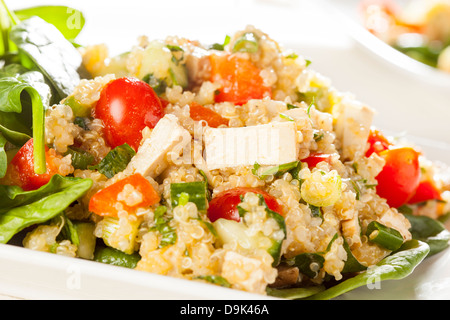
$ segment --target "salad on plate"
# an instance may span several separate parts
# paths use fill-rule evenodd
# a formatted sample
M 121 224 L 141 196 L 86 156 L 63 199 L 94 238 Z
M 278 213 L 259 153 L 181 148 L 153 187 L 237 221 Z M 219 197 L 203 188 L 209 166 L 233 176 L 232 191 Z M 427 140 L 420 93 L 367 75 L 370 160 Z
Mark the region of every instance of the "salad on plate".
M 450 1 L 446 0 L 415 0 L 405 1 L 383 0 L 365 0 L 360 3 L 360 12 L 365 28 L 377 37 L 394 48 L 414 59 L 438 70 L 446 72 L 450 72 Z
M 309 60 L 283 47 L 260 29 L 250 25 L 211 45 L 178 36 L 156 39 L 140 36 L 133 47 L 116 56 L 110 56 L 105 44 L 84 46 L 76 42 L 77 33 L 53 17 L 69 10 L 60 6 L 35 7 L 12 12 L 2 3 L 2 66 L 0 73 L 0 243 L 103 263 L 265 295 L 291 299 L 331 299 L 373 280 L 404 279 L 426 258 L 447 248 L 450 235 L 443 224 L 450 211 L 450 171 L 445 164 L 427 159 L 421 150 L 411 142 L 387 136 L 372 125 L 375 111 L 350 94 L 338 91 L 326 77 L 314 71 Z

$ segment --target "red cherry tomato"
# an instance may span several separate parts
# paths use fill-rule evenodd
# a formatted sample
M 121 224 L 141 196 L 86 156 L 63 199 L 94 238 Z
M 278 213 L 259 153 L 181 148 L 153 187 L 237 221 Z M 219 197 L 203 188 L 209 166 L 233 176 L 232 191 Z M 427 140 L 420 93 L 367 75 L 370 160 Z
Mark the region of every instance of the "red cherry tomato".
M 386 150 L 380 153 L 380 156 L 384 158 L 386 162 L 382 170 L 376 178 L 378 184 L 376 189 L 378 195 L 386 199 L 388 204 L 392 207 L 399 207 L 407 202 L 413 195 L 419 184 L 421 176 L 418 157 L 419 157 L 419 153 L 412 148 L 405 147 Z
M 271 97 L 271 88 L 265 85 L 263 80 L 260 74 L 260 70 L 249 60 L 237 55 L 222 54 L 222 55 L 215 54 L 210 55 L 211 69 L 211 82 L 220 83 L 221 87 L 215 97 L 215 102 L 223 102 L 228 101 L 240 105 L 244 104 L 251 99 L 261 99 L 268 96 Z
M 329 163 L 331 162 L 331 154 L 313 153 L 311 153 L 309 157 L 306 158 L 301 160 L 301 162 L 307 163 L 309 168 L 312 168 L 316 167 L 319 162 L 325 161 Z
M 57 168 L 53 160 L 57 157 L 56 153 L 52 153 L 48 147 L 45 148 L 46 168 L 46 172 L 43 174 L 36 174 L 34 170 L 34 157 L 33 153 L 34 149 L 33 143 L 33 139 L 30 139 L 17 153 L 13 158 L 8 166 L 7 173 L 6 175 L 12 183 L 19 186 L 25 191 L 34 190 L 48 183 L 53 175 L 59 173 Z
M 153 129 L 157 123 L 164 115 L 164 110 L 160 100 L 152 88 L 146 83 L 137 79 L 124 77 L 112 81 L 105 86 L 97 103 L 94 110 L 94 117 L 101 119 L 104 125 L 104 134 L 106 142 L 113 148 L 126 143 L 136 150 L 138 149 L 142 136 L 142 130 L 147 126 Z
M 367 151 L 366 152 L 366 157 L 369 157 L 372 153 L 376 152 L 375 153 L 379 154 L 383 151 L 388 150 L 391 145 L 391 143 L 384 137 L 382 133 L 377 130 L 373 129 L 374 130 L 371 130 L 368 138 L 368 142 L 369 146 Z
M 434 184 L 433 182 L 426 180 L 420 183 L 415 192 L 413 196 L 408 202 L 408 204 L 414 204 L 427 201 L 430 200 L 442 200 L 441 196 L 441 192 L 438 189 Z
M 208 211 L 208 215 L 209 219 L 213 222 L 220 218 L 222 218 L 239 222 L 240 218 L 239 213 L 237 207 L 241 202 L 241 196 L 244 196 L 246 193 L 251 192 L 263 195 L 266 203 L 269 209 L 276 212 L 281 215 L 283 211 L 282 212 L 282 207 L 278 202 L 275 197 L 262 190 L 257 188 L 245 187 L 238 187 L 231 189 L 227 190 L 220 193 L 211 200 L 209 204 Z

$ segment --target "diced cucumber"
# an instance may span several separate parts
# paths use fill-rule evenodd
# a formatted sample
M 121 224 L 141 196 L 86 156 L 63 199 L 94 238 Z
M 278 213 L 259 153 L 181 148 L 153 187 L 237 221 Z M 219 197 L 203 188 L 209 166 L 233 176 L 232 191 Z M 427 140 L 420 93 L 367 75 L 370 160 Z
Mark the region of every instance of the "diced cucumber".
M 91 260 L 94 258 L 94 254 L 96 243 L 96 238 L 94 234 L 95 224 L 90 222 L 73 222 L 74 227 L 78 236 L 79 241 L 77 253 L 78 257 Z
M 282 241 L 278 241 L 270 238 L 260 233 L 251 236 L 248 231 L 248 227 L 244 223 L 221 218 L 212 223 L 215 229 L 219 240 L 222 244 L 235 243 L 241 248 L 245 250 L 251 250 L 260 249 L 267 250 L 270 255 L 274 258 L 273 266 L 278 264 L 281 252 L 281 245 Z
M 198 181 L 196 182 L 173 183 L 170 185 L 171 203 L 172 207 L 174 208 L 180 204 L 180 198 L 183 194 L 188 196 L 188 201 L 194 203 L 199 211 L 207 210 L 208 201 L 207 200 L 207 186 L 205 181 Z
M 131 254 L 135 251 L 135 247 L 136 239 L 140 222 L 138 221 L 130 221 L 126 224 L 126 228 L 130 228 L 130 231 L 125 236 L 122 234 L 120 232 L 121 225 L 119 223 L 119 219 L 114 217 L 106 217 L 100 222 L 102 225 L 102 234 L 101 236 L 107 246 L 123 251 L 124 253 Z
M 184 88 L 188 86 L 188 80 L 186 67 L 177 60 L 170 49 L 162 41 L 154 40 L 144 49 L 140 70 L 137 76 L 141 79 L 149 75 L 151 75 L 161 81 L 164 81 L 170 87 L 176 85 L 178 85 Z
M 72 94 L 71 96 L 64 100 L 64 104 L 70 106 L 75 117 L 87 117 L 91 116 L 91 106 L 89 105 L 85 105 L 78 102 Z
M 128 56 L 129 58 L 129 52 L 126 52 L 119 55 L 115 56 L 110 59 L 108 64 L 102 69 L 98 75 L 100 76 L 104 76 L 109 74 L 113 74 L 118 78 L 122 77 L 127 76 L 127 67 L 126 67 Z

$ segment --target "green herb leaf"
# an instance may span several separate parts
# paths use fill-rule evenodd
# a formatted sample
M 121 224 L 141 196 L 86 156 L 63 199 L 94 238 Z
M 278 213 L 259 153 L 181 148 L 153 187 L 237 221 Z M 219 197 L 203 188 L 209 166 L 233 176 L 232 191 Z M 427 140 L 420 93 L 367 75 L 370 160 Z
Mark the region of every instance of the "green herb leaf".
M 342 273 L 350 273 L 363 271 L 367 269 L 367 267 L 361 264 L 356 258 L 353 254 L 344 236 L 344 248 L 347 254 L 347 259 L 345 262 L 344 269 L 343 267 Z
M 94 166 L 90 166 L 89 169 L 93 170 L 97 170 L 101 173 L 105 175 L 106 177 L 111 178 L 116 174 L 123 171 L 127 166 L 131 159 L 136 153 L 127 143 L 122 145 L 115 148 L 108 153 L 105 157 L 99 164 Z
M 304 274 L 313 280 L 317 275 L 318 273 L 323 267 L 325 260 L 322 254 L 316 253 L 303 253 L 296 256 L 294 260 L 295 262 L 295 266 L 297 266 L 302 274 Z
M 167 86 L 168 86 L 166 81 L 156 78 L 153 74 L 149 74 L 145 76 L 143 76 L 145 77 L 141 80 L 149 84 L 153 89 L 157 95 L 161 95 L 161 94 L 165 93 Z
M 69 147 L 67 151 L 64 155 L 66 155 L 71 154 L 72 166 L 76 169 L 86 170 L 89 166 L 93 164 L 95 160 L 93 155 L 86 151 L 82 149 L 74 147 Z
M 107 264 L 134 269 L 139 261 L 140 261 L 141 257 L 138 253 L 128 254 L 116 249 L 109 247 L 97 247 L 94 254 L 94 261 Z
M 226 36 L 223 43 L 222 44 L 216 43 L 212 44 L 209 48 L 210 49 L 221 51 L 223 51 L 226 45 L 228 45 L 230 41 L 230 36 L 226 35 Z
M 196 279 L 204 280 L 213 284 L 218 285 L 224 287 L 230 288 L 231 286 L 231 284 L 225 278 L 221 276 L 211 275 L 206 275 L 202 276 L 198 276 L 193 278 Z
M 159 248 L 174 244 L 176 242 L 177 238 L 176 230 L 170 226 L 170 222 L 173 218 L 165 218 L 165 214 L 167 211 L 167 207 L 163 206 L 159 206 L 154 213 L 155 225 L 149 230 L 154 231 L 158 231 L 161 235 L 161 240 L 159 246 Z
M 282 164 L 278 166 L 271 167 L 265 170 L 261 173 L 259 173 L 261 166 L 257 163 L 255 163 L 253 169 L 252 168 L 252 173 L 260 179 L 262 180 L 266 178 L 270 175 L 272 175 L 276 177 L 280 177 L 281 176 L 285 173 L 297 167 L 299 163 L 299 161 L 293 161 L 293 162 Z

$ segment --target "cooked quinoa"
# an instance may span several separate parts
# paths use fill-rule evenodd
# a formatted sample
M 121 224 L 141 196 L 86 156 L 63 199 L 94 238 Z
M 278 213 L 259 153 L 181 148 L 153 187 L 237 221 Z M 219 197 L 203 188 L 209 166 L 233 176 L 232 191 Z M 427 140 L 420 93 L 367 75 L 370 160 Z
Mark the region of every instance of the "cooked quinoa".
M 263 32 L 252 26 L 233 34 L 223 48 L 213 49 L 196 41 L 175 37 L 159 41 L 142 37 L 128 53 L 110 58 L 104 44 L 81 48 L 84 65 L 93 77 L 81 81 L 72 94 L 46 112 L 45 141 L 59 156 L 59 174 L 92 180 L 93 184 L 87 193 L 65 211 L 66 216 L 75 221 L 87 221 L 95 225 L 93 232 L 98 241 L 129 255 L 138 254 L 140 258 L 136 270 L 198 281 L 222 279 L 232 288 L 265 295 L 267 287 L 275 286 L 282 270 L 298 268 L 292 262 L 303 253 L 322 253 L 323 264 L 311 263 L 312 276 L 300 272 L 284 286 L 296 287 L 322 284 L 331 277 L 338 281 L 342 279 L 349 252 L 365 267 L 373 266 L 393 252 L 370 240 L 366 233 L 369 224 L 375 221 L 400 233 L 402 243 L 412 238 L 409 220 L 376 192 L 377 177 L 385 164 L 384 158 L 376 153 L 366 156 L 373 111 L 350 95 L 338 92 L 328 79 L 314 71 L 303 57 L 285 49 Z M 168 136 L 177 130 L 188 135 L 188 142 L 180 148 L 172 148 L 157 158 L 154 168 L 147 163 L 158 152 L 152 139 L 163 129 L 146 127 L 141 131 L 142 139 L 132 158 L 121 171 L 108 176 L 100 171 L 98 165 L 114 148 L 108 145 L 105 135 L 105 124 L 93 113 L 103 91 L 113 80 L 123 77 L 132 77 L 151 82 L 147 72 L 150 67 L 153 77 L 165 85 L 154 89 L 164 103 L 164 119 L 175 126 L 162 135 Z M 266 157 L 288 159 L 290 150 L 294 154 L 296 165 L 285 171 L 280 170 L 286 162 L 247 163 L 237 156 L 232 165 L 212 165 L 213 154 L 206 154 L 208 148 L 230 132 L 236 132 L 236 139 L 244 143 L 243 131 L 229 131 L 250 128 L 291 130 L 292 134 L 282 138 L 278 149 L 271 150 Z M 224 83 L 211 76 L 214 71 L 208 57 L 213 54 L 227 54 L 251 63 L 258 71 L 264 87 L 270 88 L 270 94 L 241 103 L 216 100 Z M 57 240 L 64 223 L 56 220 L 28 233 L 22 245 L 29 248 L 77 257 L 77 245 L 67 240 Z M 239 209 L 240 221 L 210 220 L 209 203 L 225 192 L 238 188 L 251 188 L 263 191 L 277 201 L 279 212 L 268 208 L 269 202 L 256 192 L 249 191 L 242 194 Z M 449 211 L 449 184 L 430 161 L 422 159 L 422 166 L 442 192 L 445 201 L 431 201 L 414 209 L 416 213 L 436 218 Z M 99 214 L 90 210 L 91 198 L 137 173 L 141 174 L 149 184 L 147 189 L 138 189 L 128 182 Z M 206 181 L 207 205 L 202 209 L 191 197 L 174 205 L 172 189 L 175 183 L 196 186 Z M 182 67 L 185 73 L 181 79 L 169 73 L 160 60 L 154 66 L 147 56 L 152 45 L 172 60 L 164 62 Z M 190 114 L 195 103 L 220 116 L 225 122 L 213 129 L 207 121 L 195 120 Z M 93 156 L 92 164 L 84 168 L 75 168 L 67 151 L 72 145 Z M 245 35 L 251 37 L 250 49 L 236 51 L 236 47 Z M 158 200 L 150 205 L 144 205 L 148 189 L 153 189 Z M 328 156 L 311 167 L 306 160 L 317 154 Z M 86 110 L 86 114 L 76 116 L 72 111 L 73 105 Z M 222 150 L 221 159 L 225 162 L 230 150 Z M 217 140 L 205 136 L 209 132 L 219 135 Z M 358 110 L 354 117 L 350 117 L 351 110 Z M 279 166 L 280 171 L 273 171 L 273 166 Z

